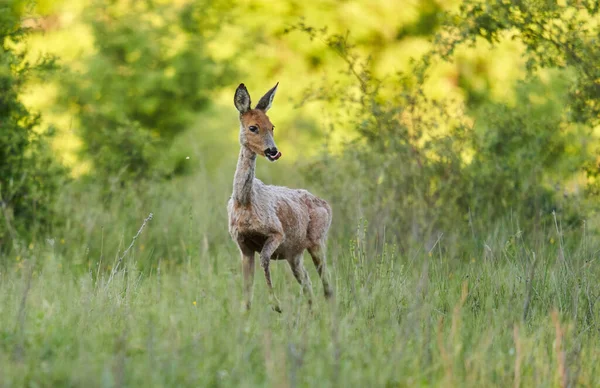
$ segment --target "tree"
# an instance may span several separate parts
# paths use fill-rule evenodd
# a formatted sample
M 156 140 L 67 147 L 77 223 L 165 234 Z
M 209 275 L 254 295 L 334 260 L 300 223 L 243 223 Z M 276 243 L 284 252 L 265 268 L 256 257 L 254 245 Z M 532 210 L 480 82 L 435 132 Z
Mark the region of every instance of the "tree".
M 84 59 L 83 71 L 74 71 L 62 80 L 64 85 L 63 103 L 70 105 L 75 104 L 80 134 L 84 144 L 83 157 L 93 162 L 93 176 L 120 182 L 173 173 L 169 171 L 158 170 L 161 151 L 170 144 L 174 137 L 188 126 L 196 113 L 207 107 L 211 90 L 225 82 L 232 71 L 227 65 L 215 61 L 205 50 L 209 31 L 215 28 L 221 20 L 212 13 L 219 6 L 216 2 L 200 0 L 176 5 L 151 0 L 142 2 L 133 1 L 97 1 L 88 9 L 87 16 L 95 41 L 96 52 Z
M 592 178 L 600 177 L 599 148 L 594 129 L 598 124 L 600 93 L 600 58 L 596 22 L 599 11 L 597 2 L 567 2 L 562 6 L 553 2 L 523 1 L 514 2 L 497 0 L 476 1 L 466 0 L 456 13 L 445 14 L 429 53 L 415 61 L 411 70 L 399 75 L 375 76 L 343 35 L 332 35 L 301 24 L 297 27 L 313 37 L 318 36 L 343 58 L 350 76 L 345 80 L 306 94 L 339 103 L 335 110 L 347 113 L 340 125 L 356 128 L 358 137 L 353 143 L 347 144 L 341 156 L 328 156 L 310 165 L 307 171 L 341 205 L 336 214 L 352 209 L 349 217 L 355 217 L 357 206 L 365 217 L 403 237 L 409 233 L 426 238 L 434 231 L 471 233 L 475 221 L 483 230 L 511 214 L 517 214 L 522 226 L 531 221 L 552 220 L 552 211 L 563 211 L 563 220 L 578 221 L 586 212 L 575 198 L 564 199 L 567 184 L 585 172 Z M 493 45 L 508 38 L 522 42 L 526 64 L 522 70 L 524 78 L 507 87 L 515 93 L 514 103 L 495 101 L 488 92 L 470 89 L 468 83 L 457 83 L 466 97 L 463 101 L 434 100 L 425 93 L 424 86 L 433 64 L 443 60 L 453 63 L 455 49 L 462 45 L 478 45 L 486 40 Z

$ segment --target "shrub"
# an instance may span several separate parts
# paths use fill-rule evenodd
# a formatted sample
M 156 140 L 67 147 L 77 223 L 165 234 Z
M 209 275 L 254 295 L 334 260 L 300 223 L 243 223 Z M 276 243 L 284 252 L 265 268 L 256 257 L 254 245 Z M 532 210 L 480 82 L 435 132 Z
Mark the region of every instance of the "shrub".
M 480 21 L 487 20 L 483 10 L 473 25 L 469 5 L 461 10 L 464 24 L 453 19 L 435 41 L 431 52 L 415 62 L 410 72 L 378 78 L 370 72 L 368 62 L 357 55 L 344 36 L 327 34 L 305 25 L 296 26 L 313 37 L 318 34 L 346 62 L 349 77 L 345 80 L 308 93 L 334 105 L 333 110 L 343 110 L 346 116 L 335 125 L 357 129 L 357 139 L 346 145 L 341 155 L 330 154 L 305 169 L 306 174 L 324 189 L 337 207 L 336 214 L 341 215 L 341 225 L 355 225 L 357 217 L 366 217 L 377 230 L 383 231 L 384 226 L 402 239 L 411 235 L 418 241 L 437 236 L 441 233 L 473 233 L 475 227 L 487 228 L 512 214 L 518 214 L 518 222 L 525 228 L 531 220 L 552 219 L 554 210 L 563 212 L 563 219 L 574 222 L 586 213 L 579 205 L 581 197 L 563 199 L 568 182 L 582 175 L 583 169 L 594 170 L 589 161 L 594 137 L 592 131 L 596 118 L 589 69 L 592 63 L 557 67 L 570 45 L 561 41 L 559 49 L 540 56 L 536 49 L 542 45 L 557 46 L 540 34 L 538 42 L 526 33 L 529 24 L 522 25 L 523 40 L 532 47 L 524 79 L 511 87 L 515 92 L 515 103 L 493 101 L 488 94 L 479 92 L 476 98 L 466 98 L 464 103 L 449 100 L 437 101 L 427 96 L 423 87 L 432 64 L 440 60 L 453 60 L 452 52 L 457 45 L 476 42 L 470 40 L 477 28 L 484 28 Z M 567 36 L 582 57 L 588 48 L 594 59 L 597 48 L 589 47 L 588 31 L 583 28 L 579 35 L 567 18 L 565 24 L 572 28 Z M 539 9 L 533 18 L 539 24 L 556 15 Z M 499 31 L 483 34 L 493 42 L 502 39 Z M 508 29 L 519 25 L 496 22 L 491 25 Z M 496 11 L 504 10 L 501 5 L 491 0 Z M 540 78 L 540 69 L 545 69 L 546 82 Z
M 19 99 L 19 95 L 30 77 L 37 73 L 44 73 L 54 67 L 51 59 L 45 59 L 33 64 L 25 60 L 25 51 L 17 48 L 24 40 L 27 32 L 20 24 L 19 2 L 0 5 L 0 191 L 0 251 L 7 249 L 10 241 L 17 242 L 17 236 L 34 234 L 38 228 L 45 229 L 55 221 L 53 205 L 61 182 L 65 177 L 65 169 L 53 159 L 49 143 L 53 128 L 39 132 L 40 116 L 27 109 Z

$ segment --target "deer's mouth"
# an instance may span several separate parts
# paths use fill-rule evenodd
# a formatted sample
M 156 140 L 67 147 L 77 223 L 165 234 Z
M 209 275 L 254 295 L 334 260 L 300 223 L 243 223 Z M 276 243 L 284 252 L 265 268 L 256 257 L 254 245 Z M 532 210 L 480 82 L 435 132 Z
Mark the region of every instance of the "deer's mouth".
M 265 153 L 266 158 L 270 161 L 273 162 L 277 160 L 282 156 L 281 152 L 278 151 L 275 155 L 271 155 L 267 153 Z

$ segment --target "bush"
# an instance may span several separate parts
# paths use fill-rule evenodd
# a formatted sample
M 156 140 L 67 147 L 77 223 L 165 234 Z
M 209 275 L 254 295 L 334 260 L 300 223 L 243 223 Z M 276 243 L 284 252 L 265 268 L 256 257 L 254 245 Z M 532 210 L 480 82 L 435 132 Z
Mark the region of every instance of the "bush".
M 596 178 L 600 173 L 600 151 L 598 135 L 594 134 L 594 128 L 600 124 L 600 66 L 600 46 L 598 42 L 597 22 L 600 11 L 600 3 L 592 1 L 538 2 L 524 2 L 508 3 L 498 0 L 477 1 L 469 0 L 462 3 L 459 13 L 452 14 L 451 21 L 447 23 L 447 29 L 454 33 L 446 35 L 438 50 L 445 58 L 449 58 L 456 47 L 464 43 L 471 44 L 482 38 L 495 45 L 505 39 L 517 40 L 523 44 L 525 51 L 527 74 L 532 77 L 545 70 L 553 69 L 571 75 L 567 84 L 563 84 L 565 90 L 557 107 L 564 114 L 560 119 L 564 127 L 584 129 L 583 138 L 586 145 L 579 150 L 587 160 L 582 162 L 576 158 L 579 172 L 587 175 L 587 193 L 594 195 L 598 192 Z
M 40 116 L 28 110 L 19 99 L 19 95 L 23 89 L 27 80 L 37 72 L 46 72 L 54 66 L 51 60 L 45 60 L 32 64 L 25 60 L 25 52 L 16 48 L 25 38 L 27 31 L 20 26 L 19 2 L 10 5 L 4 4 L 0 6 L 0 143 L 0 230 L 0 251 L 7 249 L 10 241 L 16 242 L 17 236 L 30 236 L 40 228 L 44 230 L 55 221 L 53 204 L 62 180 L 65 178 L 65 170 L 54 160 L 48 143 L 53 130 L 50 128 L 44 132 L 39 132 Z
M 313 37 L 318 34 L 348 65 L 348 79 L 307 93 L 333 104 L 336 111 L 344 111 L 346 117 L 335 125 L 357 129 L 357 139 L 345 147 L 340 156 L 330 154 L 304 169 L 308 176 L 325 190 L 336 207 L 335 213 L 341 216 L 340 227 L 355 225 L 358 217 L 368 218 L 375 229 L 404 237 L 412 235 L 416 241 L 435 238 L 441 233 L 472 234 L 476 227 L 484 229 L 516 213 L 520 224 L 524 228 L 532 221 L 553 221 L 553 212 L 562 212 L 562 219 L 574 223 L 587 213 L 581 206 L 583 196 L 564 198 L 569 181 L 582 176 L 586 168 L 591 176 L 594 166 L 589 163 L 592 154 L 594 114 L 596 107 L 589 88 L 579 88 L 590 83 L 587 64 L 557 67 L 563 51 L 555 51 L 557 58 L 537 58 L 540 41 L 532 46 L 525 79 L 515 85 L 515 103 L 498 102 L 479 90 L 476 98 L 465 97 L 465 102 L 432 100 L 423 90 L 431 65 L 442 59 L 453 61 L 453 47 L 476 42 L 466 39 L 473 36 L 469 7 L 463 9 L 464 25 L 454 19 L 435 42 L 432 51 L 415 63 L 410 72 L 378 78 L 370 72 L 368 62 L 362 60 L 348 43 L 345 36 L 333 35 L 302 25 L 297 27 Z M 585 29 L 579 34 L 569 31 L 581 56 L 589 43 Z M 538 9 L 534 20 L 543 21 L 547 14 Z M 585 114 L 573 116 L 586 106 Z M 540 77 L 540 68 L 545 70 L 544 81 Z M 466 25 L 469 32 L 460 33 Z M 457 36 L 465 39 L 446 40 Z

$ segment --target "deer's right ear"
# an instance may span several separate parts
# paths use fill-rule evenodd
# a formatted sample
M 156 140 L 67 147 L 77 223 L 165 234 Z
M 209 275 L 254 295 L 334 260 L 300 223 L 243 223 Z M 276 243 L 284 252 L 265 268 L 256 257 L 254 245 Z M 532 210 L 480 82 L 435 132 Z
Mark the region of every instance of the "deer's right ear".
M 234 98 L 234 103 L 236 107 L 240 113 L 244 113 L 250 110 L 251 102 L 250 96 L 244 84 L 242 82 L 238 87 L 235 93 Z

